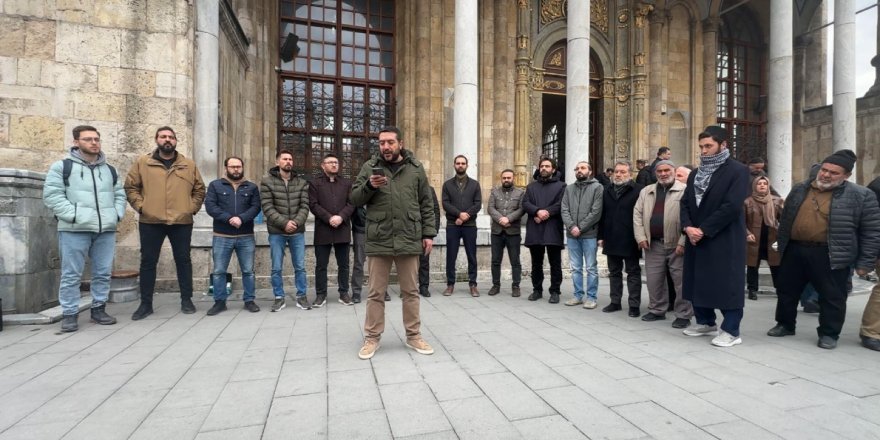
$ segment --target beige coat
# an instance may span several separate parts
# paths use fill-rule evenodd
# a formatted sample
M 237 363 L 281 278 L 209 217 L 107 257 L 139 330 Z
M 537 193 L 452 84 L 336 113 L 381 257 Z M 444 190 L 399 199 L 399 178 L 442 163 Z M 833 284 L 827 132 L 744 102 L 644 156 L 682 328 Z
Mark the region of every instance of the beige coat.
M 150 153 L 139 157 L 126 177 L 124 187 L 129 204 L 140 214 L 139 222 L 150 224 L 192 224 L 194 214 L 200 210 L 206 194 L 206 188 L 194 162 L 179 153 L 169 170 Z
M 664 248 L 673 249 L 677 246 L 685 246 L 685 236 L 680 225 L 680 204 L 686 185 L 675 180 L 666 197 L 664 204 Z M 633 223 L 636 242 L 651 241 L 650 230 L 650 218 L 655 205 L 657 184 L 652 184 L 643 188 L 635 205 L 633 215 Z

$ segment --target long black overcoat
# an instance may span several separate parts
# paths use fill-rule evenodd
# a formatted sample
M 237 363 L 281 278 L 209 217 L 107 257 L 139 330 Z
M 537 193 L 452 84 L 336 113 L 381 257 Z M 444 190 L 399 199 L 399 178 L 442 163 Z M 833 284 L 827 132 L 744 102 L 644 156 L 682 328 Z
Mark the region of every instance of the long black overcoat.
M 548 181 L 543 181 L 538 178 L 527 186 L 522 205 L 527 217 L 526 228 L 525 246 L 539 245 L 564 247 L 563 224 L 561 216 L 561 204 L 566 184 L 560 180 L 560 175 L 557 171 Z M 547 220 L 537 224 L 534 219 L 537 211 L 542 209 L 548 210 L 550 216 Z
M 691 301 L 694 307 L 722 309 L 738 309 L 744 307 L 744 293 L 746 249 L 746 231 L 743 204 L 750 192 L 748 167 L 730 157 L 714 174 L 698 208 L 693 183 L 697 173 L 691 172 L 681 203 L 681 228 L 696 227 L 703 229 L 704 237 L 695 246 L 686 240 L 683 273 L 683 297 Z
M 629 181 L 623 193 L 618 198 L 613 184 L 606 187 L 603 194 L 603 208 L 598 230 L 598 239 L 604 240 L 602 253 L 606 255 L 629 258 L 641 256 L 641 252 L 635 239 L 632 220 L 635 203 L 643 186 L 633 181 Z

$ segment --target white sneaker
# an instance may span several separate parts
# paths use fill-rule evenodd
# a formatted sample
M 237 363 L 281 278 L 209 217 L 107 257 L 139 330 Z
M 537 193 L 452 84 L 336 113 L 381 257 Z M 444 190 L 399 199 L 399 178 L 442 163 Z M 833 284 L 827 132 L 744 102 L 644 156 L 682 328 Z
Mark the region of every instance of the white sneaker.
M 738 336 L 734 336 L 722 330 L 720 331 L 718 336 L 717 336 L 711 341 L 712 345 L 723 347 L 731 347 L 742 343 L 742 339 Z
M 690 327 L 683 330 L 684 335 L 696 337 L 701 336 L 718 336 L 717 326 L 709 326 L 704 324 L 694 327 Z
M 586 309 L 594 309 L 598 306 L 596 300 L 592 299 L 587 299 L 584 301 L 583 308 Z
M 563 303 L 567 306 L 575 306 L 583 304 L 583 301 L 576 298 L 572 298 Z

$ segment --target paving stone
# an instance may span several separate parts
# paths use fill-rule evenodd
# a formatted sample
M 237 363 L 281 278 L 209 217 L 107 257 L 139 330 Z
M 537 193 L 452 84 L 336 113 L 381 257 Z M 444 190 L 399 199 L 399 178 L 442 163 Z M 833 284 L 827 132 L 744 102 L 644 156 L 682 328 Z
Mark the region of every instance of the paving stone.
M 317 393 L 327 393 L 327 369 L 326 358 L 315 358 L 313 359 L 306 359 L 284 362 L 279 376 L 275 392 L 275 397 L 281 397 Z
M 369 369 L 371 366 L 369 361 L 364 361 L 358 357 L 358 352 L 362 346 L 363 340 L 359 340 L 341 344 L 333 345 L 326 348 L 326 354 L 324 355 L 328 361 L 328 371 L 335 372 Z M 386 341 L 384 338 L 380 343 L 380 348 L 375 356 L 380 356 L 396 345 L 396 341 Z M 400 351 L 404 350 L 399 345 L 394 348 Z
M 333 440 L 337 439 L 342 440 L 360 439 L 369 440 L 384 440 L 393 438 L 391 432 L 389 424 L 384 409 L 369 411 L 334 415 L 329 418 L 328 429 L 328 439 Z
M 467 351 L 453 352 L 452 356 L 459 365 L 469 374 L 473 376 L 484 374 L 507 372 L 508 370 L 490 354 L 481 350 Z
M 482 392 L 464 370 L 454 362 L 441 362 L 437 363 L 425 364 L 419 366 L 425 381 L 429 385 L 438 401 L 465 399 L 463 398 L 483 396 Z
M 204 432 L 200 432 L 195 438 L 195 440 L 260 440 L 263 434 L 264 425 L 257 425 L 216 431 Z
M 587 440 L 586 436 L 567 420 L 561 416 L 557 415 L 536 418 L 513 421 L 513 423 L 524 439 L 539 440 Z
M 542 363 L 537 359 L 527 354 L 510 355 L 498 356 L 497 359 L 509 370 L 533 390 L 566 386 L 570 385 L 570 382 L 558 374 L 551 368 Z
M 573 366 L 557 367 L 555 370 L 573 384 L 607 406 L 613 406 L 645 401 L 649 399 L 636 390 L 629 387 L 625 382 L 614 380 L 591 366 L 582 364 Z
M 262 348 L 260 349 L 250 349 L 245 352 L 235 370 L 231 378 L 232 381 L 245 381 L 267 379 L 274 379 L 278 378 L 281 370 L 287 349 L 285 348 Z
M 83 439 L 96 440 L 127 439 L 147 417 L 151 411 L 165 395 L 168 390 L 160 390 L 148 391 L 144 390 L 128 391 L 123 390 L 112 395 L 71 430 L 64 438 L 72 440 Z
M 549 407 L 542 399 L 511 373 L 502 373 L 474 376 L 473 379 L 477 384 L 509 420 L 513 421 L 523 419 L 535 418 L 545 416 L 556 415 L 556 411 Z
M 399 350 L 385 350 L 373 357 L 370 362 L 372 370 L 379 385 L 395 383 L 422 381 L 423 377 L 412 356 L 422 356 L 413 352 L 403 351 Z
M 76 425 L 77 421 L 72 420 L 58 421 L 52 421 L 48 419 L 42 423 L 34 425 L 35 424 L 22 425 L 18 424 L 0 433 L 0 440 L 49 440 L 60 439 L 72 428 Z
M 182 409 L 214 404 L 222 393 L 234 369 L 232 365 L 220 367 L 193 368 L 189 370 L 175 385 L 168 393 L 159 405 L 159 408 L 173 408 Z
M 520 434 L 510 422 L 486 396 L 475 397 L 441 402 L 441 406 L 455 430 L 456 434 L 462 439 L 513 439 L 520 438 Z
M 266 419 L 271 404 L 275 386 L 275 379 L 242 382 L 229 382 L 221 393 L 201 428 L 202 431 L 211 431 L 248 426 Z
M 245 340 L 233 340 L 231 341 L 218 341 L 213 343 L 204 352 L 194 364 L 192 368 L 202 368 L 216 366 L 226 365 L 230 363 L 237 363 L 245 351 L 247 350 L 249 341 Z
M 737 420 L 736 416 L 716 406 L 712 402 L 708 402 L 657 377 L 644 377 L 620 381 L 630 388 L 649 398 L 655 403 L 661 406 L 666 410 L 684 419 L 697 426 L 701 426 Z
M 681 418 L 653 402 L 642 402 L 626 405 L 617 406 L 612 409 L 656 440 L 685 438 L 692 439 L 712 439 L 713 436 L 703 431 L 696 426 Z
M 854 401 L 841 404 L 837 406 L 840 410 L 863 419 L 880 426 L 880 395 L 879 395 L 858 399 Z
M 788 411 L 789 415 L 790 414 L 816 424 L 834 432 L 846 438 L 855 439 L 880 439 L 880 425 L 873 423 L 861 418 L 838 409 L 834 404 L 828 406 L 804 408 Z
M 589 438 L 616 439 L 632 439 L 643 438 L 646 434 L 635 426 L 578 388 L 573 386 L 564 387 L 541 390 L 536 391 L 546 402 L 564 417 L 570 421 Z
M 389 384 L 380 386 L 381 396 L 391 429 L 395 438 L 438 433 L 445 431 L 451 431 L 452 427 L 446 417 L 430 389 L 425 383 L 401 383 L 399 384 Z
M 382 400 L 380 396 L 379 389 L 371 369 L 361 369 L 357 370 L 330 372 L 328 382 L 328 398 L 329 416 L 377 409 L 382 409 Z
M 711 425 L 703 426 L 702 429 L 719 439 L 724 440 L 739 440 L 743 439 L 758 440 L 777 440 L 782 438 L 746 420 L 735 420 L 737 421 L 727 422 Z
M 167 408 L 154 410 L 150 414 L 131 436 L 129 440 L 182 439 L 194 438 L 198 433 L 200 427 L 211 410 L 210 405 L 195 407 L 190 407 L 183 411 L 178 408 Z
M 645 371 L 633 365 L 614 356 L 597 349 L 590 347 L 577 348 L 569 352 L 582 362 L 589 364 L 614 379 L 623 379 L 636 377 L 640 377 L 648 375 Z M 544 360 L 544 358 L 536 355 L 539 359 Z
M 69 421 L 73 423 L 70 428 L 83 419 L 112 395 L 131 377 L 127 375 L 109 376 L 97 376 L 91 375 L 75 383 L 28 415 L 17 424 L 20 425 L 39 425 L 48 421 Z
M 652 356 L 635 359 L 630 361 L 634 366 L 650 374 L 655 377 L 658 377 L 690 393 L 699 393 L 722 389 L 724 386 L 701 376 L 695 374 L 691 371 L 683 368 L 677 364 L 657 357 Z
M 425 434 L 416 435 L 400 437 L 393 437 L 397 440 L 459 440 L 459 438 L 453 430 L 447 430 L 449 431 L 444 431 Z
M 284 439 L 290 439 L 293 434 L 298 438 L 311 439 L 326 438 L 328 433 L 326 404 L 328 397 L 325 393 L 307 395 L 283 397 L 273 399 L 263 435 L 263 440 Z

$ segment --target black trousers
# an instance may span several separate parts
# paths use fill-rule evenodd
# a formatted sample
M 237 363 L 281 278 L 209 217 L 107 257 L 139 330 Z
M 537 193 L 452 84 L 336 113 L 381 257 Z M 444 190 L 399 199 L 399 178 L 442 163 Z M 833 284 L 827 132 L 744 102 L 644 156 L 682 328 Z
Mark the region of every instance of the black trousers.
M 469 285 L 474 286 L 477 284 L 477 262 L 476 258 L 477 248 L 476 244 L 477 234 L 477 228 L 454 225 L 446 227 L 447 254 L 446 255 L 446 269 L 447 285 L 454 285 L 456 280 L 455 265 L 461 240 L 463 241 L 467 260 Z
M 607 261 L 609 273 L 610 293 L 611 302 L 615 304 L 621 304 L 623 291 L 623 278 L 622 274 L 625 266 L 627 277 L 628 303 L 629 307 L 640 307 L 642 281 L 641 283 L 641 270 L 638 256 L 630 257 L 622 257 L 607 255 Z
M 551 277 L 550 284 L 549 293 L 554 294 L 560 294 L 560 288 L 562 281 L 562 277 L 561 254 L 563 247 L 559 246 L 550 246 L 534 245 L 529 247 L 532 263 L 531 274 L 533 289 L 536 292 L 543 292 L 543 282 L 544 278 L 543 267 L 545 248 L 550 266 L 550 273 Z
M 422 253 L 419 260 L 420 264 L 419 265 L 418 280 L 420 293 L 423 293 L 428 290 L 430 279 L 430 254 L 426 255 Z
M 747 290 L 752 291 L 757 291 L 758 289 L 759 274 L 758 270 L 760 266 L 761 260 L 758 260 L 758 264 L 755 266 L 747 266 L 746 278 Z M 774 288 L 778 288 L 777 284 L 778 270 L 779 266 L 769 266 L 770 268 L 772 280 Z
M 506 248 L 510 260 L 512 273 L 512 287 L 519 287 L 521 282 L 521 273 L 520 250 L 521 238 L 520 234 L 509 235 L 507 234 L 491 234 L 491 266 L 492 282 L 493 286 L 500 286 L 500 280 L 501 264 L 503 260 L 503 253 Z
M 802 293 L 807 283 L 811 283 L 818 293 L 818 300 L 820 308 L 818 335 L 838 338 L 845 320 L 847 295 L 846 286 L 850 268 L 831 269 L 827 246 L 818 246 L 791 241 L 785 249 L 778 271 L 776 322 L 790 330 L 794 330 L 796 326 L 797 308 Z
M 338 290 L 340 294 L 346 294 L 349 290 L 349 257 L 350 243 L 334 243 L 336 244 L 314 245 L 316 259 L 315 278 L 316 294 L 321 295 L 326 295 L 328 282 L 327 268 L 329 263 L 331 248 L 334 252 L 338 270 L 337 276 Z
M 152 303 L 156 279 L 156 270 L 162 245 L 167 237 L 171 245 L 181 297 L 183 299 L 192 297 L 193 285 L 191 255 L 191 242 L 193 225 L 172 225 L 139 223 L 139 233 L 141 248 L 141 256 L 139 282 L 141 294 L 141 301 L 145 303 Z

